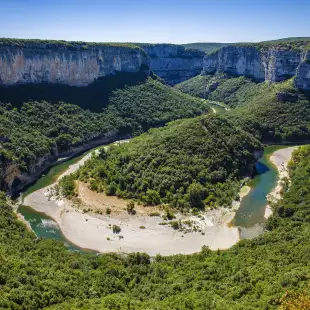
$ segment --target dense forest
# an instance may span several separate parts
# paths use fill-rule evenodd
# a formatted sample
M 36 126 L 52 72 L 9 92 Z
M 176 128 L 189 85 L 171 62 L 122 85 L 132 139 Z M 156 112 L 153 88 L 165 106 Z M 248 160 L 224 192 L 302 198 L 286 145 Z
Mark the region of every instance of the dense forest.
M 55 157 L 109 134 L 116 138 L 137 136 L 128 143 L 103 148 L 74 174 L 63 178 L 60 183 L 64 196 L 74 195 L 76 179 L 86 182 L 92 190 L 131 199 L 148 205 L 167 204 L 184 211 L 212 208 L 220 205 L 229 206 L 233 198 L 237 200 L 241 182 L 250 174 L 264 143 L 303 142 L 310 140 L 310 95 L 293 87 L 293 79 L 280 83 L 258 83 L 244 77 L 230 77 L 224 74 L 212 76 L 200 75 L 171 88 L 152 74 L 149 78 L 142 72 L 138 74 L 118 74 L 96 81 L 87 87 L 73 87 L 65 85 L 36 84 L 0 87 L 0 144 L 0 181 L 12 162 L 22 174 L 29 172 L 32 166 L 51 157 Z M 291 182 L 283 181 L 282 199 L 272 205 L 274 213 L 266 223 L 264 233 L 251 240 L 242 240 L 228 250 L 211 251 L 206 245 L 196 254 L 151 257 L 144 253 L 132 253 L 128 255 L 102 254 L 70 250 L 58 241 L 39 238 L 22 223 L 8 202 L 6 194 L 0 191 L 0 309 L 27 310 L 39 309 L 62 310 L 81 309 L 100 310 L 145 309 L 160 310 L 167 309 L 258 310 L 310 310 L 309 278 L 310 256 L 309 206 L 310 202 L 310 146 L 304 146 L 293 153 L 289 166 Z M 255 44 L 262 49 L 276 44 L 282 49 L 304 49 L 309 46 L 309 38 L 293 38 Z M 71 50 L 92 49 L 97 43 L 54 41 L 42 41 L 52 49 L 65 48 Z M 11 46 L 37 45 L 37 40 L 17 40 L 0 38 L 0 48 Z M 221 102 L 231 108 L 229 112 L 217 115 L 211 113 L 207 100 Z M 209 52 L 221 43 L 200 44 L 191 45 Z M 119 46 L 135 49 L 140 47 L 134 44 L 107 43 L 111 46 Z M 8 190 L 2 181 L 1 189 Z
M 123 135 L 136 135 L 152 127 L 161 126 L 172 120 L 187 117 L 192 117 L 208 110 L 207 106 L 197 99 L 173 89 L 150 77 L 143 83 L 114 91 L 110 97 L 108 106 L 100 113 L 93 112 L 83 109 L 79 106 L 61 102 L 56 103 L 31 101 L 23 104 L 19 109 L 8 103 L 0 105 L 0 133 L 1 141 L 0 156 L 2 165 L 15 161 L 22 171 L 26 171 L 30 165 L 36 162 L 41 158 L 63 152 L 86 143 L 91 140 L 102 136 L 108 133 Z
M 63 245 L 55 241 L 38 238 L 21 223 L 5 201 L 5 195 L 1 195 L 0 214 L 0 309 L 71 309 L 213 309 L 224 310 L 279 309 L 283 310 L 306 309 L 309 304 L 309 285 L 310 239 L 308 206 L 310 202 L 310 147 L 306 146 L 294 152 L 290 165 L 291 185 L 282 198 L 274 207 L 275 213 L 267 223 L 268 232 L 252 240 L 243 240 L 229 250 L 213 252 L 203 247 L 200 253 L 189 255 L 176 255 L 168 257 L 157 256 L 151 260 L 147 254 L 133 254 L 123 257 L 113 254 L 106 255 L 82 254 L 68 251 Z
M 213 76 L 197 76 L 176 86 L 176 88 L 197 97 L 206 98 L 210 100 L 222 102 L 233 108 L 226 116 L 234 123 L 255 136 L 265 142 L 300 142 L 310 140 L 310 107 L 309 94 L 294 88 L 292 79 L 279 83 L 256 83 L 244 77 L 229 77 L 225 75 L 217 75 Z
M 164 128 L 152 129 L 147 133 L 119 146 L 112 146 L 108 150 L 102 149 L 100 155 L 88 161 L 77 173 L 77 178 L 90 184 L 92 189 L 105 192 L 110 195 L 115 195 L 125 198 L 134 198 L 145 204 L 153 204 L 166 203 L 179 208 L 204 208 L 204 206 L 212 207 L 218 205 L 230 205 L 231 201 L 237 197 L 241 179 L 249 175 L 257 159 L 254 153 L 262 151 L 262 146 L 258 141 L 222 117 L 211 114 L 193 119 L 174 121 Z

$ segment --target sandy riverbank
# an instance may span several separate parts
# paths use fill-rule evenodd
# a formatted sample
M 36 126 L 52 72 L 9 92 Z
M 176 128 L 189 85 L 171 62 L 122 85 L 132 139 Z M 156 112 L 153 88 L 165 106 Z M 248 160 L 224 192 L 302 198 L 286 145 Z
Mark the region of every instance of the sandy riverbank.
M 39 190 L 25 197 L 24 204 L 30 206 L 37 211 L 43 212 L 55 220 L 66 238 L 73 243 L 82 248 L 86 248 L 102 252 L 146 252 L 151 255 L 155 255 L 159 253 L 163 255 L 168 255 L 180 253 L 188 254 L 200 251 L 201 247 L 205 245 L 209 246 L 213 250 L 229 248 L 239 241 L 239 232 L 237 227 L 230 227 L 227 225 L 232 219 L 234 215 L 234 211 L 239 207 L 240 202 L 234 202 L 231 209 L 223 208 L 207 211 L 199 218 L 195 216 L 185 216 L 180 214 L 176 214 L 176 220 L 189 220 L 201 231 L 184 233 L 185 232 L 175 230 L 168 225 L 160 225 L 164 220 L 158 216 L 138 215 L 129 215 L 125 212 L 112 212 L 111 215 L 90 213 L 84 213 L 83 208 L 77 209 L 72 206 L 72 202 L 65 199 L 57 199 L 51 196 L 53 185 Z M 92 154 L 88 154 L 77 163 L 71 166 L 60 178 L 77 170 Z M 121 227 L 121 232 L 118 234 L 114 234 L 111 228 L 114 224 Z M 244 187 L 241 191 L 240 196 L 242 197 L 248 193 L 249 187 Z M 101 194 L 95 194 L 92 198 L 97 204 L 103 202 L 96 196 Z M 113 202 L 105 201 L 106 205 L 113 204 Z M 85 186 L 83 193 L 85 197 Z M 88 203 L 87 199 L 83 203 Z
M 275 188 L 267 196 L 268 201 L 273 202 L 278 201 L 281 197 L 281 188 L 282 190 L 281 181 L 282 179 L 289 176 L 287 167 L 288 163 L 289 162 L 293 151 L 299 147 L 297 146 L 292 146 L 294 147 L 289 147 L 282 149 L 276 151 L 271 155 L 270 160 L 277 168 L 279 173 L 279 177 L 278 182 Z M 270 217 L 273 213 L 271 208 L 269 204 L 266 207 L 264 216 L 266 219 Z

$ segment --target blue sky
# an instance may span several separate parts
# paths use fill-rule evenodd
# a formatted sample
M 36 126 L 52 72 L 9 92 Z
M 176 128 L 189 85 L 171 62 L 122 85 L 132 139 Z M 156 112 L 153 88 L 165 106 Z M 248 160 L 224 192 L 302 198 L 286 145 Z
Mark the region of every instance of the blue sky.
M 54 39 L 109 42 L 157 42 L 178 43 L 201 42 L 243 42 L 258 41 L 295 36 L 310 36 L 310 1 L 293 0 L 200 0 L 82 0 L 0 0 L 0 37 Z

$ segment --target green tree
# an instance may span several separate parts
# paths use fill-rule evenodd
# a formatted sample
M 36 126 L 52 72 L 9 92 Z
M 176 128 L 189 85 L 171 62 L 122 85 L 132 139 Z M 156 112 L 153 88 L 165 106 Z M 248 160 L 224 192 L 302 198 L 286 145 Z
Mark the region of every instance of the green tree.
M 127 204 L 127 210 L 128 214 L 135 214 L 135 209 L 134 211 L 135 206 L 135 202 L 131 200 L 131 202 L 130 200 Z
M 146 192 L 146 202 L 151 205 L 155 205 L 160 203 L 160 197 L 159 193 L 155 190 L 148 189 Z
M 204 206 L 203 200 L 205 199 L 206 195 L 206 190 L 200 183 L 196 183 L 196 182 L 190 185 L 188 189 L 189 200 L 191 207 L 196 208 L 203 208 Z

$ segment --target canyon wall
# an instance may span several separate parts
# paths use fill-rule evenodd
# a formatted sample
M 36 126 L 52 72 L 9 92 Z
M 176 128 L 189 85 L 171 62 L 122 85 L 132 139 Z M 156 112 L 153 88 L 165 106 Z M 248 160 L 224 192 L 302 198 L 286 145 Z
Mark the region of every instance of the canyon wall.
M 205 56 L 203 64 L 203 71 L 205 74 L 226 73 L 232 75 L 250 77 L 257 81 L 281 82 L 296 75 L 295 82 L 295 86 L 305 90 L 310 90 L 310 53 L 306 51 L 294 49 L 286 49 L 275 47 L 258 47 L 249 45 L 247 46 L 235 46 L 231 45 L 220 49 L 213 54 Z
M 203 66 L 204 51 L 185 49 L 182 45 L 164 44 L 133 44 L 70 42 L 62 41 L 27 40 L 9 39 L 0 39 L 0 85 L 33 84 L 45 83 L 54 84 L 63 84 L 73 86 L 88 86 L 98 78 L 112 75 L 118 72 L 145 72 L 149 75 L 150 69 L 169 84 L 174 85 L 201 73 Z
M 174 85 L 200 74 L 202 70 L 206 74 L 213 74 L 221 72 L 233 75 L 240 75 L 252 78 L 258 81 L 280 82 L 294 76 L 296 87 L 310 91 L 310 54 L 309 50 L 283 48 L 275 46 L 237 45 L 224 46 L 210 55 L 198 50 L 186 49 L 182 45 L 165 44 L 120 44 L 55 41 L 0 39 L 0 85 L 33 84 L 45 83 L 56 84 L 63 84 L 73 86 L 87 86 L 99 78 L 113 75 L 118 72 L 144 72 L 148 75 L 151 70 L 169 84 Z
M 150 66 L 152 71 L 157 75 L 164 80 L 170 85 L 174 85 L 200 74 L 203 68 L 203 60 L 205 53 L 201 51 L 192 49 L 185 49 L 185 47 L 180 45 L 166 44 L 139 44 L 146 52 L 150 58 Z
M 74 42 L 66 42 L 30 40 L 13 40 L 12 43 L 4 41 L 0 45 L 0 85 L 6 85 L 40 83 L 64 84 L 72 86 L 87 86 L 99 78 L 111 75 L 117 72 L 135 72 L 144 71 L 149 74 L 150 59 L 143 50 L 137 46 L 122 44 L 94 44 Z
M 310 51 L 309 51 L 302 53 L 302 60 L 300 64 L 297 69 L 295 81 L 295 86 L 301 89 L 308 90 L 310 90 Z

